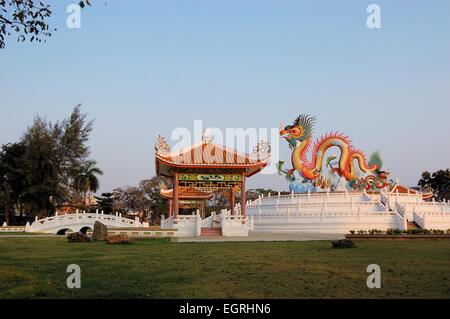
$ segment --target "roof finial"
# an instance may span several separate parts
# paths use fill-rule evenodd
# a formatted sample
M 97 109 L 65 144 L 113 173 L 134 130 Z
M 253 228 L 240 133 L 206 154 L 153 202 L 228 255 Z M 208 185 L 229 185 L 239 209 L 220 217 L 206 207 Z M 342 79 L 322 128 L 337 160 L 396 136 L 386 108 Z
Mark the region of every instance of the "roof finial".
M 212 129 L 208 128 L 204 130 L 203 136 L 202 138 L 203 142 L 208 143 L 212 141 L 212 137 L 211 130 Z

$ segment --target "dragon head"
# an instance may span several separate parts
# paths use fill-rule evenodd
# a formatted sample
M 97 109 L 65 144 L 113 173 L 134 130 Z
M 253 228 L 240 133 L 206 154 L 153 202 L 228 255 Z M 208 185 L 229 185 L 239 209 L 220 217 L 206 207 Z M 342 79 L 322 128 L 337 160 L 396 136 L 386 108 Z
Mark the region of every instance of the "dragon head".
M 303 114 L 296 119 L 292 125 L 285 126 L 285 127 L 280 129 L 280 135 L 284 137 L 289 143 L 291 147 L 295 147 L 298 142 L 302 142 L 312 137 L 314 122 L 315 124 L 315 117 Z

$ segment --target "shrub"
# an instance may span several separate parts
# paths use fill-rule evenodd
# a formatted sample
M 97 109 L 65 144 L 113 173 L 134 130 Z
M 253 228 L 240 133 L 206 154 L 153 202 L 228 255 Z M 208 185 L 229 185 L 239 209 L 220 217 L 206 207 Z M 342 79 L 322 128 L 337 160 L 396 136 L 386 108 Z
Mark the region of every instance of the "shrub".
M 404 232 L 403 231 L 397 228 L 398 229 L 388 229 L 386 232 L 387 235 L 400 235 Z
M 340 240 L 332 241 L 332 248 L 335 249 L 343 249 L 356 248 L 356 246 L 353 241 L 348 239 L 343 239 L 345 240 Z
M 354 235 L 356 232 L 357 231 L 351 230 L 350 233 L 352 235 Z
M 450 234 L 450 230 L 449 228 L 446 232 L 449 236 Z
M 121 235 L 108 236 L 107 240 L 106 240 L 108 244 L 114 244 L 121 245 L 132 244 L 133 242 L 131 238 L 129 236 L 121 234 Z
M 369 233 L 371 235 L 378 235 L 383 234 L 383 231 L 376 229 L 372 229 L 374 230 L 370 230 Z
M 76 232 L 78 233 L 73 233 L 67 236 L 67 239 L 69 243 L 87 243 L 91 242 L 91 239 L 87 235 L 80 232 Z
M 363 230 L 359 230 L 358 233 L 359 235 L 363 235 L 367 233 L 367 231 Z

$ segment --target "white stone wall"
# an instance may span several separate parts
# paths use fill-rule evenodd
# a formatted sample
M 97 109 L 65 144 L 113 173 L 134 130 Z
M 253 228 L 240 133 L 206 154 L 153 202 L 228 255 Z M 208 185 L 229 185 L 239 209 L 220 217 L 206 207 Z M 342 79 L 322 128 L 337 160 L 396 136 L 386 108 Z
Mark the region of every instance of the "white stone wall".
M 396 211 L 390 211 L 388 207 L 381 202 L 381 196 L 377 194 L 371 195 L 364 192 L 343 192 L 339 193 L 322 193 L 296 194 L 281 196 L 277 195 L 259 199 L 249 204 L 247 210 L 248 215 L 254 219 L 254 231 L 281 232 L 331 233 L 347 233 L 351 230 L 369 230 L 373 229 L 386 230 L 392 228 L 406 229 L 407 225 L 405 218 Z
M 222 235 L 226 237 L 248 237 L 249 227 L 246 220 L 241 216 L 233 216 L 226 214 L 222 214 L 221 219 Z

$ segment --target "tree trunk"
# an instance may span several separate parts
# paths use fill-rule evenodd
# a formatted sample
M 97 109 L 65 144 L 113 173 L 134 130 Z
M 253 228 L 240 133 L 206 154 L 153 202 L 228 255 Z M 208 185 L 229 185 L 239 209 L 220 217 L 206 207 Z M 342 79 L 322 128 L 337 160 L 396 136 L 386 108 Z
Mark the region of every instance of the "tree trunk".
M 9 211 L 8 204 L 5 203 L 4 208 L 4 218 L 7 225 L 10 225 L 10 215 Z

